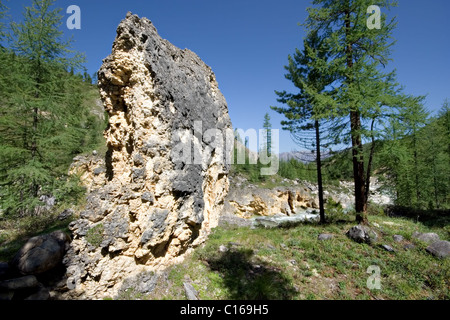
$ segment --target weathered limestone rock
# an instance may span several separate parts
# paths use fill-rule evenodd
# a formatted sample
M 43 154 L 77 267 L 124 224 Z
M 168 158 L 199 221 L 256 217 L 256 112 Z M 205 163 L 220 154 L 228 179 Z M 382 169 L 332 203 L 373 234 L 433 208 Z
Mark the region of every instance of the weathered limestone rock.
M 318 200 L 315 195 L 311 194 L 307 188 L 299 186 L 300 187 L 266 189 L 254 188 L 232 188 L 225 201 L 225 211 L 243 218 L 249 218 L 253 216 L 272 216 L 280 214 L 290 216 L 301 212 L 302 213 L 307 209 L 318 209 Z
M 226 139 L 233 135 L 226 102 L 218 87 L 214 73 L 197 55 L 187 49 L 181 50 L 159 36 L 153 24 L 147 19 L 129 13 L 119 26 L 111 55 L 105 59 L 99 73 L 99 87 L 104 107 L 109 115 L 109 125 L 105 133 L 108 149 L 105 161 L 105 171 L 98 170 L 107 180 L 103 187 L 92 190 L 88 197 L 86 208 L 81 214 L 81 219 L 71 223 L 70 227 L 74 238 L 70 249 L 64 260 L 67 270 L 69 292 L 66 297 L 99 298 L 116 295 L 121 283 L 139 272 L 157 270 L 182 259 L 183 254 L 204 241 L 211 229 L 217 225 L 229 184 L 228 177 L 229 165 Z
M 99 188 L 105 185 L 106 181 L 105 174 L 106 170 L 105 159 L 101 158 L 96 152 L 91 155 L 79 156 L 75 157 L 69 169 L 69 175 L 79 175 L 81 181 L 87 189 L 88 192 L 95 189 Z

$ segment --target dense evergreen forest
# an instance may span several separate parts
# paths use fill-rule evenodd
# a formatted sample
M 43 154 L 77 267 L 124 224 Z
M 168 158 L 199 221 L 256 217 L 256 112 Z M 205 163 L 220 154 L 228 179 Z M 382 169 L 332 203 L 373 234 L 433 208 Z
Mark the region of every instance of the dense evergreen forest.
M 34 1 L 32 6 L 26 8 L 22 23 L 7 23 L 8 8 L 0 2 L 1 16 L 0 34 L 1 38 L 0 57 L 0 207 L 4 215 L 11 217 L 33 215 L 38 214 L 46 199 L 53 198 L 52 202 L 70 201 L 84 193 L 75 177 L 68 178 L 68 168 L 74 156 L 84 152 L 91 151 L 99 145 L 105 125 L 104 115 L 101 107 L 96 106 L 98 95 L 96 87 L 83 67 L 84 57 L 71 50 L 71 42 L 64 40 L 61 30 L 62 16 L 59 9 L 51 8 L 51 1 Z

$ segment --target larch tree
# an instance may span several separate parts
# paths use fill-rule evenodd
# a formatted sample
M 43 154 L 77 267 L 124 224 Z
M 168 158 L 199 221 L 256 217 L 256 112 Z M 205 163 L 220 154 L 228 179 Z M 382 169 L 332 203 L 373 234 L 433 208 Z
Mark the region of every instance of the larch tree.
M 284 116 L 288 119 L 281 122 L 283 129 L 289 131 L 295 143 L 300 146 L 304 150 L 310 150 L 315 154 L 316 170 L 317 173 L 320 219 L 321 224 L 326 222 L 324 205 L 322 173 L 322 148 L 329 147 L 327 137 L 324 136 L 325 129 L 323 127 L 327 120 L 324 111 L 319 109 L 323 106 L 315 102 L 314 97 L 305 91 L 305 87 L 314 88 L 315 91 L 322 93 L 326 91 L 330 94 L 326 89 L 334 80 L 332 75 L 321 72 L 319 68 L 311 66 L 312 60 L 314 56 L 326 59 L 328 55 L 328 48 L 326 48 L 316 32 L 312 32 L 308 34 L 303 43 L 304 48 L 302 51 L 296 49 L 295 54 L 288 57 L 289 64 L 285 68 L 288 73 L 284 76 L 293 83 L 300 91 L 296 93 L 291 93 L 275 91 L 278 96 L 277 101 L 286 105 L 286 107 L 278 107 L 272 106 L 271 108 Z
M 384 10 L 397 5 L 395 1 L 384 0 L 377 2 L 377 8 L 384 12 L 379 16 L 380 28 L 372 28 L 369 23 L 372 19 L 372 0 L 345 0 L 341 1 L 323 0 L 313 0 L 314 7 L 308 8 L 308 16 L 305 25 L 308 30 L 317 32 L 319 36 L 324 38 L 327 46 L 330 50 L 326 60 L 311 52 L 311 57 L 315 67 L 325 74 L 333 75 L 336 77 L 333 85 L 336 93 L 332 95 L 321 92 L 313 86 L 304 85 L 305 91 L 314 98 L 315 103 L 323 106 L 324 115 L 331 115 L 337 119 L 342 119 L 341 125 L 335 126 L 334 131 L 337 138 L 336 142 L 351 145 L 356 218 L 357 222 L 364 224 L 368 223 L 367 216 L 367 208 L 370 186 L 370 169 L 372 154 L 368 159 L 364 159 L 363 144 L 370 141 L 375 142 L 378 135 L 378 131 L 394 108 L 402 104 L 402 96 L 395 80 L 395 71 L 385 73 L 385 68 L 389 61 L 390 51 L 393 44 L 392 33 L 396 25 L 395 18 L 388 21 Z
M 33 0 L 31 6 L 25 8 L 23 21 L 19 23 L 12 23 L 11 48 L 8 60 L 9 76 L 6 80 L 7 89 L 4 93 L 5 102 L 2 108 L 2 120 L 0 124 L 1 136 L 0 143 L 2 147 L 0 151 L 0 182 L 2 189 L 1 199 L 2 207 L 7 211 L 22 215 L 36 213 L 35 209 L 41 204 L 39 197 L 50 194 L 68 169 L 62 163 L 74 154 L 74 149 L 80 142 L 76 139 L 72 139 L 76 130 L 73 124 L 82 109 L 79 102 L 73 92 L 74 86 L 67 87 L 72 79 L 67 70 L 72 67 L 77 68 L 83 61 L 82 56 L 71 51 L 71 41 L 63 41 L 63 33 L 60 29 L 62 22 L 61 8 L 52 8 L 54 0 Z

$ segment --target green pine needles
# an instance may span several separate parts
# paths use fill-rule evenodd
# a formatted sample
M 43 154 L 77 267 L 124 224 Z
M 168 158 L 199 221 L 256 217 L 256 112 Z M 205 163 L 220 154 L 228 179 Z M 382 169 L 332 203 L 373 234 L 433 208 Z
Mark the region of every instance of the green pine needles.
M 0 207 L 9 215 L 33 215 L 42 204 L 39 199 L 44 195 L 64 197 L 66 191 L 70 194 L 69 186 L 75 185 L 67 177 L 68 166 L 75 155 L 90 150 L 99 140 L 92 136 L 99 136 L 104 122 L 97 117 L 93 116 L 87 103 L 86 92 L 94 90 L 91 84 L 83 81 L 83 76 L 74 74 L 73 70 L 82 70 L 83 56 L 71 50 L 71 41 L 63 41 L 63 34 L 60 30 L 62 19 L 59 8 L 53 8 L 54 0 L 33 0 L 30 6 L 25 8 L 24 17 L 22 23 L 12 23 L 7 46 L 0 53 L 0 194 Z M 4 27 L 2 33 L 9 31 Z

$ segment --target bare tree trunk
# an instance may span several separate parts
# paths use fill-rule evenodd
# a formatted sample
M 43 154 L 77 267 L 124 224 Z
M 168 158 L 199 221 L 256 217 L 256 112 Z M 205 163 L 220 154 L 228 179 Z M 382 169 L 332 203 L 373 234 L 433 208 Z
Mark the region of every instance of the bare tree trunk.
M 324 205 L 323 190 L 322 173 L 321 168 L 322 166 L 321 161 L 320 140 L 320 136 L 319 121 L 315 119 L 316 144 L 316 153 L 317 173 L 318 185 L 319 199 L 320 221 L 320 223 L 325 223 L 326 221 L 325 216 Z
M 367 206 L 365 193 L 364 172 L 364 160 L 361 136 L 360 130 L 361 126 L 360 114 L 354 106 L 350 104 L 350 118 L 351 130 L 352 152 L 353 169 L 355 189 L 355 201 L 356 221 L 361 224 L 368 224 L 366 212 Z M 347 41 L 348 41 L 346 49 L 347 61 L 347 67 L 350 71 L 353 67 L 353 48 L 347 37 Z M 351 28 L 351 22 L 350 9 L 347 9 L 345 21 L 346 25 L 346 32 L 349 36 Z M 353 82 L 353 79 L 349 76 L 347 80 L 349 84 Z

